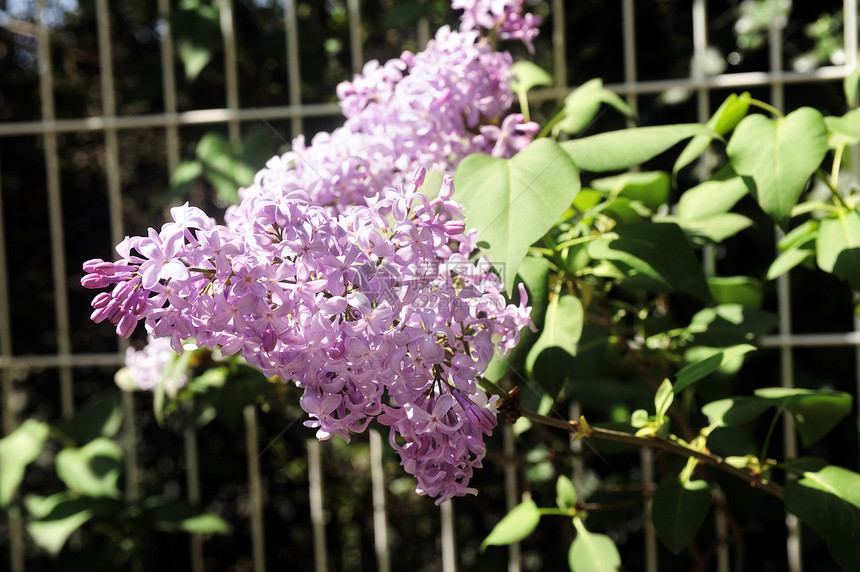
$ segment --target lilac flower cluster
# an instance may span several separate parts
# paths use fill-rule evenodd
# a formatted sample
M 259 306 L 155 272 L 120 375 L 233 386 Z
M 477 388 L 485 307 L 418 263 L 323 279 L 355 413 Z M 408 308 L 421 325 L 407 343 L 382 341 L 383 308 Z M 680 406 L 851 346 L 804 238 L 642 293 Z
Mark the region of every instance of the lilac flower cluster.
M 479 29 L 465 25 L 469 20 L 465 19 L 460 31 L 442 27 L 422 52 L 404 52 L 400 57 L 381 64 L 376 60 L 366 63 L 362 74 L 338 85 L 337 92 L 346 121 L 344 126 L 329 133 L 320 133 L 308 144 L 302 135 L 293 140 L 291 151 L 270 160 L 256 176 L 254 184 L 239 193 L 243 198 L 263 193 L 269 188 L 278 187 L 285 193 L 300 189 L 307 192 L 314 203 L 338 209 L 350 204 L 362 204 L 367 197 L 387 186 L 408 182 L 409 173 L 418 163 L 431 171 L 452 172 L 460 160 L 471 153 L 484 153 L 508 158 L 529 144 L 540 127 L 534 122 L 526 122 L 521 114 L 505 115 L 514 101 L 510 85 L 512 60 L 510 53 L 494 51 L 482 37 Z M 504 13 L 508 24 L 517 21 L 512 6 L 507 6 Z M 528 17 L 529 33 L 523 37 L 531 38 L 537 31 L 535 19 Z
M 461 31 L 481 29 L 497 33 L 500 39 L 520 40 L 526 45 L 530 53 L 534 53 L 533 41 L 539 33 L 540 17 L 523 11 L 523 0 L 452 0 L 452 8 L 464 10 L 461 20 Z
M 165 369 L 177 357 L 175 352 L 171 347 L 169 338 L 154 338 L 148 335 L 147 344 L 140 350 L 129 347 L 126 352 L 125 364 L 137 387 L 142 390 L 152 390 L 163 381 Z M 186 372 L 180 372 L 174 381 L 173 391 L 187 384 L 187 376 Z
M 416 190 L 423 182 L 424 168 L 417 168 L 411 181 L 368 198 L 366 204 L 346 207 L 339 213 L 313 203 L 307 193 L 297 190 L 284 195 L 276 189 L 248 197 L 229 215 L 228 226 L 218 225 L 198 209 L 187 205 L 171 209 L 172 221 L 144 236 L 127 238 L 118 246 L 119 262 L 87 261 L 83 285 L 92 288 L 113 287 L 95 297 L 93 320 L 113 322 L 119 334 L 127 337 L 142 318 L 152 336 L 169 339 L 174 350 L 182 352 L 182 341 L 193 337 L 199 347 L 220 347 L 223 355 L 238 354 L 268 375 L 293 380 L 303 392 L 300 402 L 321 440 L 336 434 L 347 440 L 375 419 L 391 428 L 390 441 L 401 457 L 404 468 L 418 478 L 418 492 L 436 497 L 437 503 L 456 495 L 476 492 L 467 485 L 485 453 L 483 438 L 496 426 L 495 403 L 476 382 L 496 351 L 503 353 L 517 344 L 521 327 L 530 324 L 524 289 L 519 307 L 505 303 L 501 282 L 485 262 L 474 264 L 469 258 L 476 246 L 476 232 L 466 232 L 460 206 L 452 201 L 453 181 L 447 176 L 437 197 L 431 200 Z

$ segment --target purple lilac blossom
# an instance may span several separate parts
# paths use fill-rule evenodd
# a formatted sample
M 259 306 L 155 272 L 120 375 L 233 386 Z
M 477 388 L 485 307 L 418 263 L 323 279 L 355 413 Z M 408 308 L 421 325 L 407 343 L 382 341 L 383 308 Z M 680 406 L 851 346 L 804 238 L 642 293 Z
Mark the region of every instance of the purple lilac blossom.
M 443 26 L 421 53 L 404 52 L 400 57 L 381 64 L 376 60 L 366 63 L 362 74 L 338 85 L 337 94 L 346 120 L 344 126 L 329 133 L 318 133 L 309 144 L 302 135 L 293 140 L 291 151 L 271 159 L 259 173 L 250 187 L 240 190 L 240 196 L 246 198 L 275 189 L 286 194 L 298 189 L 308 193 L 312 202 L 339 210 L 350 204 L 360 204 L 379 189 L 407 182 L 411 169 L 419 164 L 430 170 L 452 172 L 464 157 L 473 153 L 484 153 L 507 158 L 526 146 L 538 131 L 537 123 L 526 122 L 520 113 L 505 116 L 514 100 L 510 86 L 512 59 L 508 52 L 495 52 L 476 29 L 455 31 Z
M 120 335 L 129 336 L 138 320 L 144 320 L 148 332 L 181 353 L 183 340 L 193 337 L 199 347 L 220 347 L 223 355 L 238 354 L 268 375 L 294 381 L 303 392 L 300 403 L 321 440 L 336 434 L 347 440 L 375 419 L 390 427 L 390 439 L 406 471 L 418 478 L 417 492 L 435 497 L 437 503 L 453 496 L 476 492 L 467 483 L 485 455 L 483 439 L 496 426 L 496 397 L 489 397 L 477 382 L 495 354 L 503 354 L 518 344 L 520 328 L 531 325 L 524 289 L 519 307 L 505 302 L 502 284 L 485 259 L 473 264 L 469 257 L 475 249 L 477 234 L 464 228 L 460 205 L 452 201 L 453 182 L 446 176 L 437 197 L 431 200 L 418 191 L 426 172 L 419 167 L 410 182 L 382 192 L 337 214 L 309 201 L 306 193 L 295 191 L 286 196 L 274 191 L 246 198 L 232 214 L 232 226 L 217 225 L 198 209 L 185 205 L 171 210 L 172 221 L 145 237 L 129 237 L 118 246 L 120 261 L 88 260 L 83 285 L 94 288 L 113 286 L 112 292 L 95 296 L 93 320 L 111 320 Z
M 481 29 L 497 33 L 500 39 L 520 40 L 525 44 L 530 53 L 534 53 L 533 41 L 538 35 L 541 18 L 530 13 L 523 13 L 523 0 L 452 0 L 452 8 L 465 10 L 461 17 L 461 30 L 465 31 Z
M 171 361 L 176 359 L 176 352 L 171 348 L 169 339 L 163 338 L 155 338 L 148 336 L 147 345 L 139 350 L 129 347 L 126 352 L 125 363 L 133 380 L 139 389 L 146 390 L 152 390 L 162 382 L 165 368 Z M 176 390 L 187 382 L 187 375 L 183 372 L 174 380 Z

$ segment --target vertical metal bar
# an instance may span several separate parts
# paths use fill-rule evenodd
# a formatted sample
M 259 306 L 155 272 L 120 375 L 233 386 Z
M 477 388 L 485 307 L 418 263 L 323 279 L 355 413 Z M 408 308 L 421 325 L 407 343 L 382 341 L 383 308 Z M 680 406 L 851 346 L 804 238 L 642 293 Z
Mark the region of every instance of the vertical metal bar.
M 726 516 L 725 498 L 718 484 L 712 484 L 711 491 L 713 500 L 717 549 L 716 551 L 717 561 L 717 572 L 730 572 L 730 558 L 728 532 L 728 524 Z
M 567 71 L 566 49 L 565 16 L 565 4 L 564 0 L 553 0 L 553 6 L 552 10 L 553 18 L 553 23 L 552 40 L 554 59 L 555 85 L 561 87 L 567 86 L 568 82 Z
M 2 194 L 2 179 L 0 176 L 0 357 L 11 357 L 12 353 L 9 288 L 8 277 L 8 265 L 6 253 L 5 230 Z M 0 370 L 0 407 L 2 407 L 2 435 L 7 435 L 17 428 L 17 416 L 14 405 L 14 381 L 13 372 L 4 368 Z M 24 558 L 24 538 L 22 521 L 18 512 L 7 511 L 9 528 L 10 566 L 11 572 L 23 572 L 25 567 Z
M 327 560 L 327 552 L 323 506 L 321 455 L 321 443 L 316 439 L 307 439 L 309 490 L 309 496 L 314 547 L 314 566 L 315 572 L 324 572 L 328 571 Z
M 417 37 L 418 47 L 421 51 L 426 47 L 431 37 L 429 20 L 425 17 L 419 19 L 417 27 Z
M 649 491 L 649 498 L 646 504 L 646 517 L 644 526 L 645 538 L 645 566 L 646 572 L 659 572 L 657 536 L 650 517 L 652 500 L 651 500 Z M 648 448 L 642 448 L 640 451 L 640 465 L 642 469 L 642 482 L 645 489 L 649 489 L 654 482 L 654 457 L 653 450 Z
M 505 468 L 505 492 L 506 508 L 509 513 L 519 502 L 519 491 L 517 475 L 517 468 L 513 461 L 516 454 L 513 429 L 512 424 L 506 423 L 503 427 L 503 451 L 506 461 Z M 519 541 L 508 545 L 508 572 L 521 572 L 521 547 Z
M 100 69 L 100 85 L 103 113 L 105 117 L 116 117 L 115 85 L 113 70 L 110 18 L 108 0 L 97 0 L 96 5 L 97 32 Z M 108 205 L 112 244 L 117 244 L 123 239 L 122 207 L 118 135 L 115 128 L 105 128 L 106 177 L 108 194 Z M 139 484 L 137 468 L 136 442 L 134 416 L 134 399 L 131 393 L 124 392 L 121 400 L 124 417 L 123 439 L 126 451 L 125 459 L 126 471 L 126 499 L 131 502 L 137 499 Z M 123 351 L 128 345 L 124 339 L 117 338 L 118 350 Z
M 802 572 L 801 539 L 800 523 L 796 516 L 788 513 L 786 517 L 787 537 L 786 548 L 790 572 Z M 789 276 L 786 274 L 777 279 L 778 308 L 780 317 L 780 335 L 791 336 L 791 298 Z M 769 70 L 771 74 L 781 72 L 783 65 L 782 42 L 782 31 L 776 18 L 774 18 L 769 30 Z M 785 345 L 780 348 L 781 374 L 781 386 L 788 388 L 794 387 L 793 350 L 792 345 Z M 784 451 L 786 458 L 795 457 L 798 452 L 793 420 L 789 414 L 783 415 Z M 771 104 L 779 110 L 784 110 L 784 85 L 776 79 L 771 79 Z M 781 232 L 777 231 L 777 239 L 781 237 Z
M 369 429 L 371 471 L 373 514 L 374 544 L 379 572 L 391 572 L 391 567 L 388 540 L 385 495 L 385 482 L 382 458 L 383 442 L 380 432 L 376 429 Z
M 172 35 L 172 28 L 170 24 L 170 0 L 158 0 L 158 8 L 160 24 L 162 26 L 161 51 L 162 79 L 162 89 L 165 113 L 170 114 L 176 113 L 178 108 L 177 104 L 173 40 Z M 179 145 L 179 133 L 178 126 L 170 123 L 166 128 L 166 151 L 168 170 L 168 175 L 172 175 L 178 167 L 180 154 Z
M 844 0 L 843 4 L 844 24 L 843 32 L 844 38 L 844 49 L 846 57 L 845 66 L 849 73 L 856 72 L 858 64 L 858 13 L 857 0 Z M 851 187 L 855 187 L 860 179 L 860 146 L 855 145 L 850 148 L 851 166 Z M 857 393 L 860 397 L 860 347 L 856 347 L 855 352 Z M 854 331 L 860 331 L 860 318 L 855 313 L 854 320 Z M 849 107 L 854 108 L 858 103 L 855 95 L 854 101 L 847 102 Z M 855 306 L 860 302 L 860 297 L 855 293 L 854 300 Z M 858 418 L 858 432 L 860 432 L 860 418 Z
M 707 9 L 705 0 L 694 0 L 692 11 L 693 29 L 694 57 L 691 72 L 693 80 L 702 80 L 705 75 L 705 64 L 707 56 Z M 697 90 L 697 122 L 706 123 L 710 115 L 710 93 L 707 87 L 702 87 Z M 703 248 L 703 264 L 706 276 L 712 276 L 716 274 L 716 267 L 715 248 L 710 244 L 706 244 Z M 698 163 L 698 175 L 701 180 L 706 180 L 710 175 L 708 161 L 709 153 L 707 149 Z
M 48 132 L 43 137 L 49 216 L 50 239 L 52 258 L 53 287 L 55 300 L 56 335 L 59 355 L 69 355 L 71 351 L 64 241 L 57 136 L 55 132 Z M 38 32 L 38 64 L 42 119 L 46 121 L 54 121 L 55 115 L 53 88 L 53 76 L 49 32 L 42 17 L 45 11 L 45 0 L 38 0 L 39 13 Z M 63 417 L 68 418 L 74 413 L 72 370 L 67 366 L 59 366 L 61 409 Z
M 285 26 L 287 65 L 287 69 L 289 88 L 289 97 L 290 105 L 297 108 L 301 106 L 301 78 L 300 57 L 297 18 L 295 0 L 285 0 Z M 291 136 L 295 137 L 303 133 L 303 123 L 301 115 L 294 115 L 291 119 Z
M 441 522 L 442 569 L 442 572 L 456 572 L 457 568 L 456 557 L 456 542 L 453 501 L 450 499 L 440 504 Z
M 189 428 L 184 431 L 184 452 L 186 468 L 186 483 L 189 502 L 193 505 L 199 505 L 201 500 L 198 449 L 196 431 Z M 198 533 L 192 533 L 190 550 L 191 566 L 192 572 L 200 572 L 204 571 L 203 562 L 203 537 Z M 250 438 L 246 433 L 246 440 Z M 251 502 L 254 502 L 252 494 Z
M 361 35 L 361 20 L 359 0 L 347 0 L 347 5 L 349 25 L 351 60 L 352 69 L 354 73 L 358 73 L 362 70 L 363 64 L 363 51 Z
M 239 96 L 237 70 L 237 62 L 232 0 L 220 0 L 219 5 L 221 31 L 224 44 L 224 57 L 227 109 L 234 110 L 239 110 Z M 228 138 L 232 146 L 238 147 L 241 141 L 240 124 L 237 119 L 230 119 L 228 123 Z
M 624 75 L 624 79 L 625 83 L 635 83 L 637 79 L 637 69 L 635 19 L 634 0 L 622 0 L 623 49 Z M 638 109 L 638 95 L 632 92 L 628 97 L 628 102 L 635 114 Z
M 264 533 L 262 513 L 262 482 L 260 472 L 260 462 L 258 428 L 255 405 L 246 405 L 243 411 L 245 424 L 247 457 L 248 457 L 249 488 L 253 562 L 255 572 L 265 572 L 266 568 L 264 548 Z

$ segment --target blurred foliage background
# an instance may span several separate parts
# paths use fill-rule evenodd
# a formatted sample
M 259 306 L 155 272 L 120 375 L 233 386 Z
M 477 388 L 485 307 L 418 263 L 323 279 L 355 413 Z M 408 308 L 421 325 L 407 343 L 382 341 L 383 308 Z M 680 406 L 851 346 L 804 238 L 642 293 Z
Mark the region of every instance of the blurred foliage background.
M 313 567 L 305 441 L 314 431 L 303 427 L 295 388 L 262 382 L 250 396 L 219 401 L 216 418 L 198 429 L 203 505 L 229 522 L 233 533 L 208 538 L 204 550 L 207 570 L 251 570 L 245 449 L 241 406 L 256 401 L 260 411 L 267 561 L 270 567 L 309 570 Z M 285 151 L 292 136 L 289 120 L 243 122 L 240 150 L 226 143 L 226 126 L 194 125 L 180 127 L 183 172 L 170 178 L 162 129 L 131 129 L 118 131 L 125 231 L 134 235 L 162 222 L 168 206 L 187 200 L 216 216 L 270 155 Z M 0 178 L 5 217 L 0 223 L 8 245 L 13 354 L 56 354 L 44 157 L 39 136 L 0 137 Z M 709 1 L 709 74 L 768 70 L 767 28 L 775 18 L 782 26 L 786 69 L 801 71 L 843 62 L 841 1 L 793 2 L 786 0 Z M 79 287 L 82 260 L 111 257 L 105 174 L 105 144 L 100 131 L 58 134 L 72 328 L 74 353 L 116 351 L 113 329 L 89 322 L 91 293 Z M 535 428 L 518 436 L 516 458 L 504 457 L 499 434 L 491 438 L 485 467 L 472 481 L 481 494 L 455 502 L 460 571 L 502 570 L 507 551 L 495 547 L 479 555 L 479 543 L 505 513 L 503 467 L 513 462 L 523 485 L 542 506 L 553 504 L 555 474 L 571 471 L 574 460 L 566 436 Z M 348 446 L 336 438 L 324 445 L 324 486 L 330 568 L 345 571 L 375 570 L 367 438 L 361 435 Z M 77 531 L 56 561 L 28 543 L 27 570 L 188 569 L 188 536 L 108 519 Z M 118 116 L 163 112 L 160 41 L 163 30 L 155 0 L 110 3 Z M 94 0 L 47 1 L 54 67 L 56 112 L 59 119 L 101 115 Z M 286 105 L 288 101 L 283 4 L 280 0 L 234 1 L 241 108 Z M 589 522 L 616 539 L 628 570 L 643 568 L 643 490 L 618 487 L 640 475 L 639 453 L 585 447 L 586 490 L 579 493 L 596 507 Z M 212 0 L 171 0 L 176 49 L 179 111 L 225 107 L 224 69 L 217 3 Z M 335 85 L 351 76 L 346 0 L 296 1 L 300 34 L 303 103 L 336 103 Z M 598 343 L 578 357 L 556 408 L 563 413 L 574 398 L 594 420 L 621 418 L 650 399 L 641 374 L 620 348 Z M 41 117 L 36 52 L 36 3 L 26 0 L 0 1 L 0 122 L 38 121 Z M 571 87 L 600 76 L 609 85 L 623 82 L 621 2 L 578 0 L 566 5 L 567 75 Z M 693 18 L 687 0 L 639 0 L 636 4 L 638 79 L 642 81 L 690 76 Z M 395 570 L 440 570 L 439 512 L 427 498 L 414 496 L 414 483 L 401 473 L 395 455 L 386 452 L 391 547 Z M 141 494 L 176 499 L 186 496 L 183 460 L 183 411 L 173 412 L 158 426 L 148 394 L 135 396 Z M 387 59 L 418 48 L 417 21 L 426 17 L 432 30 L 457 21 L 444 0 L 362 0 L 360 33 L 365 59 Z M 779 570 L 785 567 L 785 548 L 781 512 L 743 484 L 719 482 L 732 501 L 729 517 L 737 570 Z M 791 274 L 794 332 L 853 330 L 852 297 L 845 283 L 801 268 Z M 795 365 L 800 385 L 853 391 L 854 349 L 797 349 Z M 32 417 L 58 426 L 61 419 L 57 371 L 33 369 L 18 375 L 12 405 L 19 421 Z M 765 277 L 775 238 L 753 226 L 719 248 L 715 258 L 721 274 Z M 543 526 L 522 545 L 525 570 L 564 570 L 572 526 L 561 518 L 558 527 Z M 696 121 L 696 100 L 688 89 L 638 97 L 639 124 Z M 735 374 L 716 382 L 713 398 L 778 383 L 778 354 L 764 349 Z M 810 104 L 832 115 L 845 111 L 840 82 L 786 85 L 786 109 Z M 75 401 L 79 409 L 96 394 L 117 392 L 111 368 L 75 368 Z M 56 444 L 28 468 L 21 493 L 49 494 L 63 487 L 52 468 Z M 689 570 L 713 556 L 713 532 L 707 523 L 695 562 L 661 551 L 661 570 Z M 526 0 L 532 11 L 546 18 L 534 61 L 553 73 L 549 2 Z M 844 425 L 840 449 L 812 452 L 844 466 L 856 466 L 856 429 Z M 774 285 L 767 283 L 761 303 L 763 332 L 774 326 L 776 307 Z M 305 119 L 305 136 L 338 126 L 337 116 Z M 625 126 L 619 114 L 600 116 L 590 132 Z M 0 520 L 0 563 L 10 561 L 6 518 Z M 212 166 L 231 164 L 232 180 L 219 179 Z M 537 113 L 539 122 L 550 116 L 557 104 L 547 101 Z M 761 216 L 751 202 L 739 211 L 754 219 Z M 807 559 L 822 542 L 809 533 Z M 753 97 L 769 100 L 768 87 L 751 89 Z M 730 92 L 715 90 L 711 96 L 714 107 Z M 737 430 L 760 434 L 768 428 L 756 426 Z M 528 56 L 519 46 L 510 46 L 516 58 Z M 657 456 L 658 465 L 677 461 Z M 653 168 L 672 168 L 658 159 Z

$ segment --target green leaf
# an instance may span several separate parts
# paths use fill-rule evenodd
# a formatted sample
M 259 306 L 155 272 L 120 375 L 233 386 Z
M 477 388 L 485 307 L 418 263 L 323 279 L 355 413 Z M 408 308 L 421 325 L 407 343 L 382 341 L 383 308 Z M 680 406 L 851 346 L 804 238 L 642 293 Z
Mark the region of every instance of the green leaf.
M 112 437 L 117 434 L 122 424 L 123 416 L 119 396 L 114 391 L 99 394 L 89 399 L 85 405 L 77 411 L 73 417 L 61 425 L 61 430 L 78 444 L 82 445 L 98 437 Z
M 218 8 L 214 6 L 202 5 L 198 2 L 186 2 L 183 6 L 171 11 L 170 19 L 177 46 L 177 50 L 185 71 L 185 76 L 188 81 L 193 81 L 212 58 L 221 45 L 221 35 Z
M 739 304 L 747 308 L 757 308 L 761 307 L 763 296 L 761 281 L 747 276 L 732 276 L 728 277 L 707 277 L 709 290 L 714 301 L 720 304 Z
M 710 296 L 701 265 L 681 230 L 676 224 L 662 222 L 658 223 L 644 222 L 615 226 L 614 232 L 589 243 L 588 248 L 589 255 L 596 260 L 608 260 L 621 263 L 629 268 L 628 276 L 641 274 L 671 289 L 687 293 L 703 301 L 709 300 Z
M 721 304 L 715 307 L 705 308 L 696 313 L 686 331 L 693 335 L 695 344 L 713 347 L 723 347 L 745 343 L 751 343 L 761 336 L 770 331 L 777 325 L 779 319 L 776 314 L 762 310 L 742 306 L 741 304 Z
M 753 225 L 752 220 L 745 216 L 734 213 L 723 213 L 704 218 L 689 220 L 677 220 L 678 223 L 689 237 L 697 243 L 708 242 L 717 244 Z M 667 218 L 663 220 L 672 220 Z
M 733 177 L 725 180 L 712 180 L 706 181 L 684 192 L 681 196 L 678 203 L 678 216 L 681 220 L 690 221 L 709 218 L 715 215 L 726 213 L 741 199 L 748 193 L 749 189 L 747 185 L 741 177 Z
M 824 120 L 830 133 L 829 148 L 835 148 L 845 145 L 855 145 L 860 143 L 860 110 L 854 109 L 839 117 L 825 117 Z
M 674 390 L 672 384 L 668 379 L 665 379 L 658 388 L 655 394 L 654 402 L 655 406 L 655 415 L 658 422 L 660 422 L 667 413 L 674 399 Z
M 57 474 L 60 478 L 71 490 L 86 496 L 99 497 L 119 498 L 118 482 L 123 462 L 123 452 L 120 446 L 112 440 L 100 437 L 93 440 L 81 448 L 65 448 L 56 455 L 56 464 Z
M 228 523 L 222 518 L 199 507 L 194 506 L 183 500 L 173 500 L 147 509 L 146 514 L 158 530 L 170 532 L 181 531 L 211 534 L 216 533 L 224 534 L 230 531 Z
M 808 446 L 818 441 L 826 435 L 847 416 L 852 412 L 853 398 L 849 393 L 821 390 L 814 390 L 795 388 L 772 387 L 757 389 L 754 394 L 758 397 L 777 402 L 792 414 L 795 420 L 795 425 L 801 436 L 804 446 Z
M 747 344 L 741 344 L 723 349 L 709 356 L 701 361 L 689 364 L 676 373 L 676 381 L 674 385 L 674 393 L 678 394 L 688 387 L 719 369 L 726 363 L 755 350 L 754 346 Z
M 526 374 L 531 375 L 536 361 L 545 349 L 553 347 L 560 347 L 571 356 L 575 356 L 578 343 L 582 333 L 584 318 L 584 313 L 581 301 L 575 296 L 564 295 L 551 297 L 540 336 L 529 352 L 526 359 Z
M 27 529 L 35 544 L 53 556 L 59 554 L 69 536 L 93 516 L 89 499 L 77 498 L 71 498 L 67 492 L 61 492 L 48 497 L 41 497 L 29 494 L 24 500 L 25 507 L 33 520 L 27 523 Z
M 750 96 L 747 91 L 740 95 L 732 94 L 725 100 L 711 117 L 706 125 L 720 135 L 724 135 L 734 128 L 747 113 L 750 103 Z M 711 137 L 696 136 L 689 142 L 676 161 L 673 170 L 673 174 L 677 174 L 680 170 L 698 158 L 707 148 L 711 141 Z
M 797 516 L 800 520 L 814 529 L 827 544 L 829 551 L 844 570 L 860 570 L 860 543 L 857 538 L 860 527 L 860 474 L 832 465 L 815 472 L 807 472 L 802 480 L 787 482 L 785 489 L 785 502 L 787 510 Z
M 804 241 L 793 245 L 779 255 L 770 265 L 766 276 L 767 280 L 773 280 L 815 256 L 815 237 L 813 236 Z
M 693 481 L 681 482 L 677 476 L 667 476 L 661 480 L 654 494 L 652 504 L 652 522 L 659 538 L 670 551 L 677 554 L 686 548 L 695 538 L 702 523 L 707 515 L 710 505 L 710 494 L 707 481 Z
M 607 192 L 613 197 L 622 196 L 642 202 L 652 211 L 656 210 L 668 200 L 670 188 L 670 179 L 667 173 L 660 171 L 654 172 L 630 172 L 610 177 L 595 179 L 590 185 L 595 189 Z
M 855 210 L 847 212 L 840 211 L 833 217 L 821 220 L 816 241 L 816 257 L 818 265 L 822 270 L 833 274 L 849 283 L 854 290 L 860 290 L 860 214 Z
M 588 531 L 582 523 L 580 518 L 574 518 L 573 522 L 578 532 L 570 547 L 568 557 L 569 568 L 573 572 L 617 572 L 621 565 L 621 558 L 615 543 L 608 536 Z
M 513 64 L 511 71 L 514 77 L 512 87 L 515 92 L 521 93 L 525 93 L 537 86 L 547 86 L 552 85 L 553 81 L 552 76 L 547 72 L 535 64 L 527 60 L 520 60 Z
M 592 172 L 600 172 L 624 169 L 641 164 L 666 151 L 681 141 L 697 135 L 712 137 L 719 137 L 715 132 L 700 124 L 678 124 L 673 125 L 633 128 L 603 133 L 569 141 L 563 144 L 564 149 L 571 157 L 577 168 Z
M 819 167 L 827 151 L 827 128 L 820 113 L 815 109 L 803 107 L 782 118 L 771 119 L 759 114 L 748 116 L 742 120 L 735 130 L 727 146 L 727 152 L 731 165 L 739 175 L 751 177 L 755 184 L 754 195 L 762 209 L 781 226 L 787 226 L 791 211 L 806 187 L 809 179 Z
M 510 159 L 501 159 L 478 154 L 468 156 L 458 166 L 455 179 L 456 199 L 462 204 L 468 225 L 480 232 L 480 240 L 490 245 L 483 251 L 502 276 L 507 292 L 511 291 L 518 267 L 527 254 L 529 247 L 549 230 L 570 205 L 580 187 L 579 173 L 570 160 L 557 143 L 548 139 L 539 139 Z
M 171 175 L 169 185 L 168 198 L 171 199 L 183 200 L 187 198 L 192 188 L 204 174 L 204 169 L 203 164 L 199 161 L 184 161 L 179 164 L 176 169 Z
M 534 500 L 528 499 L 513 508 L 493 529 L 481 545 L 481 551 L 485 550 L 488 545 L 506 545 L 521 541 L 532 533 L 540 521 L 540 512 Z
M 556 484 L 556 498 L 557 506 L 563 510 L 571 509 L 575 508 L 577 501 L 577 494 L 574 486 L 571 480 L 566 475 L 559 475 Z
M 213 186 L 221 199 L 230 204 L 238 204 L 238 187 L 249 185 L 253 181 L 254 170 L 236 157 L 237 154 L 223 135 L 211 132 L 204 135 L 198 143 L 195 152 L 198 159 L 204 167 L 204 176 Z
M 552 132 L 556 135 L 560 132 L 564 132 L 573 135 L 577 134 L 587 127 L 596 115 L 602 103 L 606 103 L 630 118 L 634 118 L 633 110 L 615 93 L 604 88 L 601 79 L 595 78 L 576 88 L 565 99 L 563 117 L 556 125 Z
M 711 402 L 702 407 L 702 413 L 707 416 L 711 424 L 715 423 L 720 427 L 729 427 L 741 425 L 748 423 L 760 416 L 764 412 L 774 404 L 766 400 L 750 396 L 742 396 L 723 399 Z
M 34 419 L 27 419 L 12 432 L 0 440 L 0 508 L 8 506 L 13 496 L 23 479 L 26 467 L 37 458 L 43 447 L 50 430 L 48 425 Z

